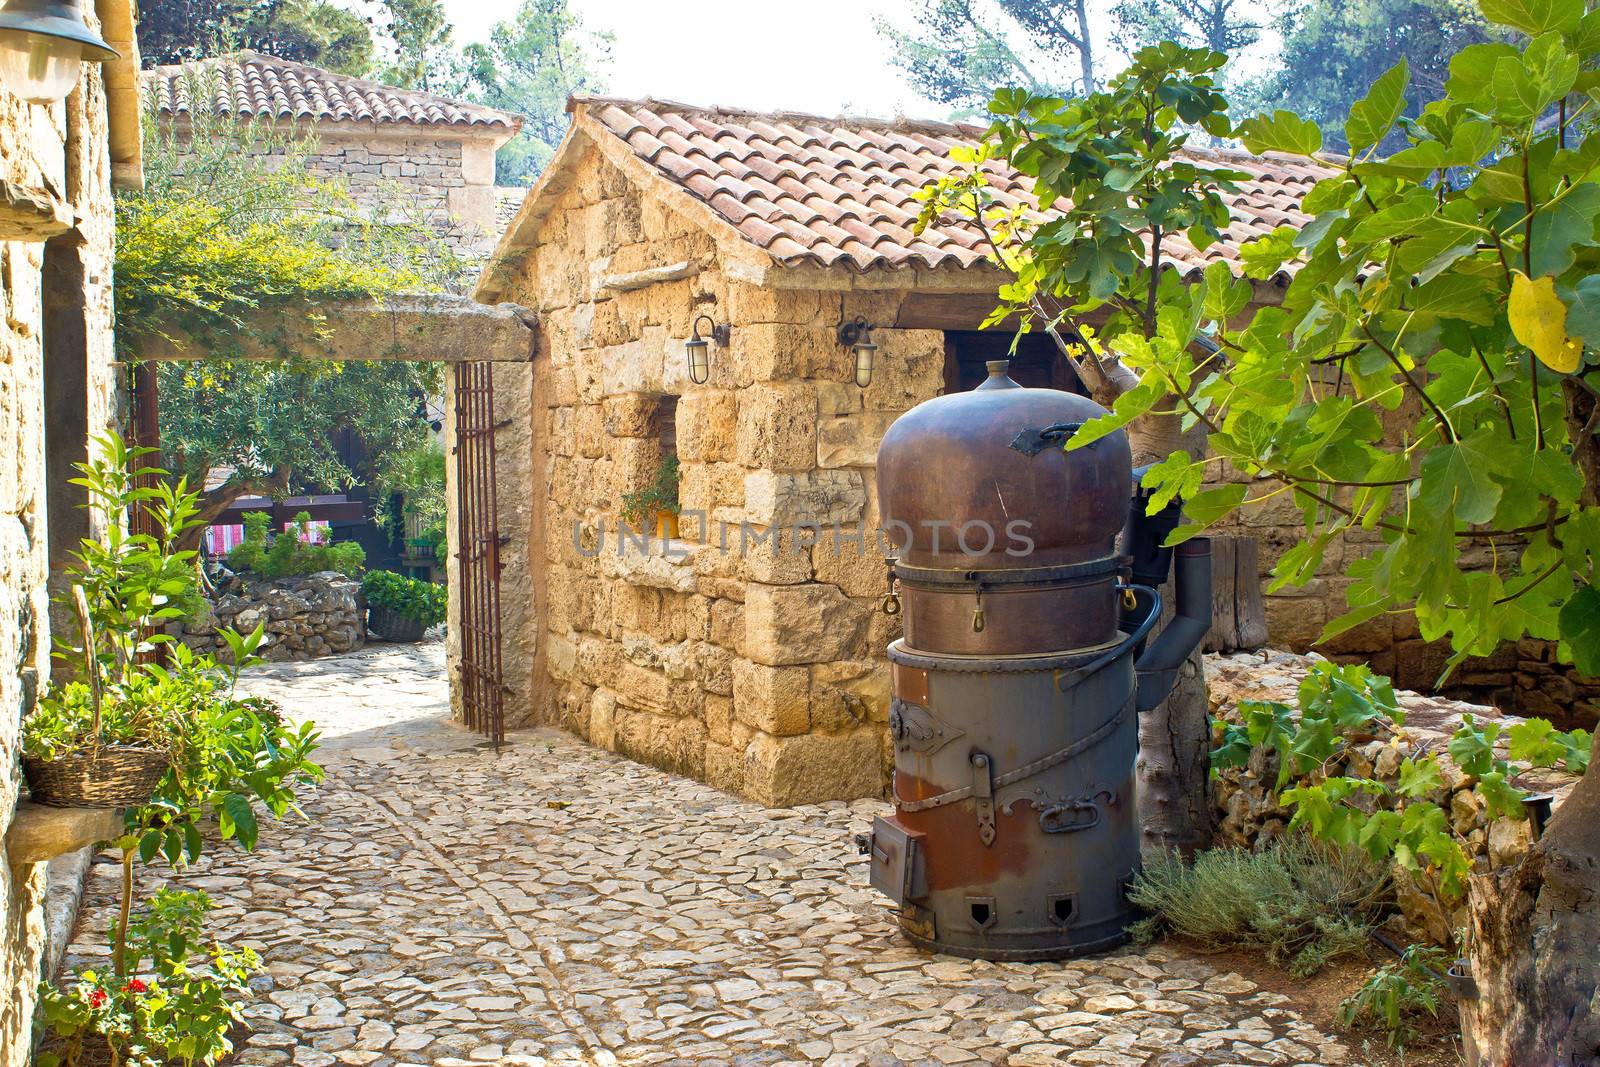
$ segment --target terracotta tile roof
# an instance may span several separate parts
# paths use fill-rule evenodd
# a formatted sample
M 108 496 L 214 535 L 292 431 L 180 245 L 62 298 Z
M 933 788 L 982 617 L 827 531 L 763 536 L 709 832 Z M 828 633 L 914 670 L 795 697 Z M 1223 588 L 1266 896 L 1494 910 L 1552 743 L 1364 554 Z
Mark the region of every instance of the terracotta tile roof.
M 198 85 L 215 94 L 210 104 L 216 114 L 250 118 L 496 128 L 514 133 L 523 123 L 519 115 L 422 92 L 397 88 L 250 51 L 243 51 L 191 63 L 159 66 L 143 73 L 144 90 L 155 95 L 156 106 L 162 114 L 181 115 L 190 112 L 192 87 Z
M 952 216 L 915 235 L 911 230 L 920 206 L 912 197 L 931 180 L 954 169 L 948 150 L 979 137 L 981 127 L 922 121 L 828 118 L 794 113 L 761 114 L 718 108 L 697 108 L 665 101 L 575 97 L 568 104 L 582 122 L 586 117 L 625 142 L 636 156 L 701 202 L 781 263 L 843 264 L 861 270 L 882 267 L 968 267 L 984 258 L 979 234 L 972 224 Z M 1172 263 L 1188 274 L 1218 259 L 1238 261 L 1238 245 L 1284 224 L 1300 226 L 1309 220 L 1297 206 L 1314 182 L 1333 172 L 1291 157 L 1258 157 L 1240 152 L 1193 151 L 1193 158 L 1252 175 L 1231 198 L 1233 217 L 1225 239 L 1201 253 L 1179 236 L 1163 242 Z M 989 164 L 989 184 L 1000 204 L 1032 204 L 1029 180 L 997 164 Z

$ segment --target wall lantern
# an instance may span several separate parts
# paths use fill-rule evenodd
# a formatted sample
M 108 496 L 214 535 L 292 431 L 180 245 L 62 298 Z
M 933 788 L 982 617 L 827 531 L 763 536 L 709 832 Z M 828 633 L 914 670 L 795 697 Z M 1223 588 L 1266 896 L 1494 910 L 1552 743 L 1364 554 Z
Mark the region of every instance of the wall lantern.
M 723 348 L 730 343 L 731 325 L 726 323 L 718 324 L 708 315 L 703 314 L 696 317 L 692 325 L 692 335 L 685 345 L 690 380 L 696 384 L 703 384 L 709 379 L 709 342 L 700 336 L 699 323 L 703 320 L 710 324 L 710 338 Z
M 80 61 L 101 62 L 119 57 L 118 53 L 86 26 L 78 0 L 9 0 L 0 11 L 0 87 L 31 103 L 50 103 L 67 97 L 78 81 Z
M 871 384 L 875 366 L 875 361 L 878 345 L 871 340 L 870 333 L 871 327 L 864 317 L 858 317 L 852 321 L 841 323 L 837 333 L 839 343 L 851 347 L 855 357 L 855 370 L 854 375 L 856 384 L 863 389 Z

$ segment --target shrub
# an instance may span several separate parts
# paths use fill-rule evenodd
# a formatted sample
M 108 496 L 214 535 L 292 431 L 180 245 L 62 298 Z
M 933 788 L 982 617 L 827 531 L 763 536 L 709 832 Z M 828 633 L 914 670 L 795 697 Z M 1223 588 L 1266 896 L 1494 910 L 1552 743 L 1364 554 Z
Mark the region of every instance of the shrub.
M 1313 974 L 1332 958 L 1359 952 L 1384 911 L 1387 879 L 1383 870 L 1358 851 L 1326 845 L 1298 836 L 1272 844 L 1259 852 L 1223 848 L 1201 853 L 1190 866 L 1174 853 L 1147 865 L 1130 890 L 1130 901 L 1152 913 L 1136 933 L 1145 938 L 1164 930 L 1216 948 L 1260 947 L 1298 978 Z
M 297 577 L 325 571 L 335 571 L 348 577 L 355 577 L 362 570 L 365 560 L 364 550 L 355 542 L 311 544 L 301 539 L 309 529 L 310 513 L 302 512 L 296 516 L 294 529 L 269 537 L 267 532 L 268 516 L 267 512 L 249 512 L 244 517 L 245 539 L 230 551 L 226 557 L 229 564 L 235 571 L 252 571 L 266 578 Z
M 1339 1024 L 1347 1028 L 1362 1024 L 1381 1024 L 1391 1047 L 1399 1048 L 1416 1036 L 1410 1021 L 1425 1014 L 1436 1018 L 1444 984 L 1440 969 L 1448 964 L 1448 955 L 1442 949 L 1413 945 L 1407 948 L 1398 960 L 1378 968 L 1355 993 L 1340 1003 Z
M 99 1062 L 105 1053 L 112 1063 L 135 1065 L 175 1063 L 212 1064 L 233 1050 L 228 1032 L 244 1018 L 241 1000 L 249 994 L 248 977 L 259 968 L 259 959 L 251 948 L 230 949 L 218 943 L 205 950 L 199 944 L 203 919 L 212 906 L 205 893 L 161 888 L 129 925 L 127 974 L 141 973 L 139 977 L 120 977 L 109 971 L 83 971 L 69 990 L 60 989 L 47 982 L 40 987 L 39 1028 L 51 1035 L 35 1060 L 40 1067 L 75 1067 L 85 1060 Z
M 432 626 L 446 620 L 448 590 L 444 586 L 415 579 L 391 571 L 374 571 L 367 573 L 362 582 L 362 591 L 370 607 L 388 610 L 426 626 Z

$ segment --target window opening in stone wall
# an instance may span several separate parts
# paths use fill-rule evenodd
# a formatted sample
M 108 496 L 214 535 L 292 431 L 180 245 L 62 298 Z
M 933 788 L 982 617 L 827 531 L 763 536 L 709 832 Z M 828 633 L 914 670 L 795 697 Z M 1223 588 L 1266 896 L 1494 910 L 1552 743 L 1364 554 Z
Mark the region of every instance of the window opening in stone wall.
M 647 532 L 652 538 L 671 539 L 679 536 L 680 497 L 676 423 L 678 398 L 674 396 L 656 397 L 654 409 L 650 413 L 646 440 L 654 443 L 654 463 L 636 475 L 636 483 L 622 495 L 622 520 L 636 530 Z
M 1043 333 L 1031 333 L 1019 338 L 1014 355 L 1010 351 L 1014 333 L 999 329 L 991 331 L 945 331 L 945 393 L 972 390 L 988 377 L 986 363 L 993 360 L 1010 359 L 1009 376 L 1021 386 L 1033 388 L 1051 388 L 1087 395 L 1074 370 L 1060 354 L 1053 340 Z

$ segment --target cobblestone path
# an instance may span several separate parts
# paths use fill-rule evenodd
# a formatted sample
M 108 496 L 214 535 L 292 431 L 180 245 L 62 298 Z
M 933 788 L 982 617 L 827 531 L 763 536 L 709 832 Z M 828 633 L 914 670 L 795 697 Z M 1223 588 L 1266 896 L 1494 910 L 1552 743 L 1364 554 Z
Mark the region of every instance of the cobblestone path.
M 885 805 L 874 801 L 770 811 L 688 780 L 633 764 L 553 731 L 517 731 L 500 755 L 449 722 L 440 643 L 410 649 L 376 646 L 337 659 L 271 665 L 251 672 L 248 688 L 324 725 L 327 781 L 306 807 L 314 822 L 264 825 L 256 854 L 220 847 L 177 880 L 206 890 L 218 905 L 213 917 L 267 960 L 238 1063 L 269 1067 L 596 1064 L 1071 1064 L 1075 1065 L 1344 1064 L 1348 1052 L 1286 1007 L 1286 998 L 1163 946 L 1063 964 L 992 964 L 917 953 L 900 941 L 850 839 Z M 117 867 L 96 864 L 72 963 L 92 962 L 111 910 Z

